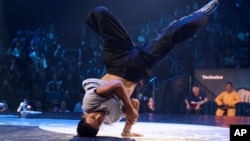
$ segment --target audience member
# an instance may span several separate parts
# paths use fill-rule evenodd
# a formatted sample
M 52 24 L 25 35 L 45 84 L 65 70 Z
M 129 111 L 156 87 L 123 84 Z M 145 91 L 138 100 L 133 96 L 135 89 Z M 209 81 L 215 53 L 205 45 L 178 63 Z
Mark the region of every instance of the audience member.
M 59 112 L 60 106 L 58 102 L 58 100 L 54 99 L 50 104 L 48 107 L 49 107 L 48 110 L 50 112 Z
M 231 49 L 227 49 L 224 56 L 223 55 L 222 62 L 222 66 L 225 68 L 234 68 L 235 66 L 235 56 L 233 54 Z
M 186 105 L 186 114 L 203 114 L 204 110 L 203 112 L 204 108 L 203 110 L 204 105 L 208 100 L 208 99 L 204 93 L 202 92 L 201 91 L 199 86 L 197 85 L 193 85 L 192 90 L 192 92 L 186 96 L 185 100 L 184 101 Z
M 8 105 L 5 100 L 0 100 L 0 112 L 3 112 L 8 110 Z
M 77 112 L 82 113 L 84 112 L 84 110 L 82 106 L 82 99 L 84 95 L 84 93 L 81 93 L 79 96 L 78 100 L 77 101 L 74 106 L 73 112 Z
M 76 112 L 81 113 L 85 110 L 83 109 L 82 108 L 82 103 L 80 101 L 76 103 L 74 107 L 73 112 Z
M 216 116 L 223 116 L 226 111 L 227 115 L 228 116 L 235 116 L 236 114 L 236 104 L 240 102 L 240 98 L 236 91 L 234 89 L 233 91 L 233 86 L 232 82 L 226 82 L 226 90 L 222 92 L 216 97 L 215 101 L 218 106 L 217 110 L 216 111 Z
M 143 29 L 141 29 L 138 37 L 137 38 L 138 43 L 140 47 L 145 47 L 146 43 L 148 42 L 147 39 L 147 34 L 145 30 Z
M 66 101 L 62 100 L 60 102 L 59 112 L 70 112 L 70 110 L 68 110 L 68 105 Z
M 61 99 L 61 92 L 57 87 L 56 83 L 53 82 L 48 85 L 48 89 L 46 89 L 46 101 L 49 103 L 53 101 L 53 100 L 57 100 Z
M 34 110 L 37 111 L 42 112 L 43 110 L 43 106 L 41 101 L 37 100 L 36 102 L 35 100 Z
M 148 111 L 147 109 L 148 113 L 152 113 L 155 112 L 155 102 L 153 97 L 150 97 L 148 100 L 147 107 L 148 105 Z
M 22 46 L 21 41 L 17 40 L 14 45 L 14 48 L 12 52 L 12 55 L 16 57 L 17 58 L 21 58 L 22 56 L 23 48 L 23 44 Z

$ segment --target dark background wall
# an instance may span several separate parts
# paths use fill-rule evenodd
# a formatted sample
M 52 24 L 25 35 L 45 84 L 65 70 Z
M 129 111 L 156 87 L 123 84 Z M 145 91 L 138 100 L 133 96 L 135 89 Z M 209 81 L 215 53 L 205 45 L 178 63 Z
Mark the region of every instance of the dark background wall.
M 168 13 L 173 13 L 177 9 L 183 9 L 187 8 L 192 9 L 192 4 L 195 0 L 137 0 L 71 0 L 73 1 L 65 0 L 0 0 L 1 10 L 2 16 L 4 16 L 5 21 L 0 21 L 8 23 L 6 28 L 10 31 L 10 34 L 17 29 L 20 28 L 20 24 L 27 22 L 35 24 L 50 23 L 52 22 L 57 23 L 75 23 L 80 24 L 84 23 L 88 12 L 94 7 L 98 5 L 106 6 L 110 9 L 126 24 L 131 24 L 146 23 L 146 22 L 159 20 L 161 16 Z M 244 7 L 248 7 L 249 5 L 247 0 L 230 0 L 228 1 L 224 1 L 224 5 L 231 11 L 234 13 L 241 13 L 237 16 L 244 18 L 248 13 Z M 201 6 L 208 2 L 207 0 L 199 1 L 198 2 Z M 240 4 L 240 9 L 235 5 L 238 3 Z
M 11 31 L 19 28 L 20 24 L 26 22 L 41 24 L 42 23 L 56 22 L 57 23 L 76 23 L 80 24 L 84 23 L 88 12 L 96 6 L 101 5 L 106 6 L 110 9 L 126 23 L 144 23 L 150 20 L 158 20 L 162 14 L 167 12 L 177 6 L 177 1 L 171 1 L 171 5 L 169 0 L 155 0 L 157 1 L 149 0 L 128 0 L 124 1 L 120 0 L 106 0 L 108 1 L 100 0 L 75 0 L 71 1 L 67 0 L 0 0 L 3 1 L 3 6 L 5 17 L 8 27 Z M 187 3 L 189 1 L 184 1 L 183 4 Z

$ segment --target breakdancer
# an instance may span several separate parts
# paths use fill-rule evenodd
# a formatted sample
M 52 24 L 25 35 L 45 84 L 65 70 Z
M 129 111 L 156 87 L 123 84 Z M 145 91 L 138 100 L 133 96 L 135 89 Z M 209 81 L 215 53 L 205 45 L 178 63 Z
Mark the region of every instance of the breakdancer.
M 216 10 L 219 5 L 219 0 L 211 0 L 210 2 L 200 9 L 187 16 L 183 17 L 179 20 L 175 20 L 162 30 L 160 37 L 150 41 L 145 48 L 136 47 L 118 18 L 109 11 L 106 7 L 100 6 L 93 9 L 89 14 L 87 18 L 87 24 L 104 39 L 104 44 L 103 53 L 104 59 L 104 63 L 106 67 L 106 74 L 101 79 L 91 78 L 87 79 L 82 82 L 82 85 L 85 91 L 85 95 L 83 99 L 83 104 L 84 114 L 78 124 L 77 129 L 78 136 L 92 137 L 96 136 L 102 124 L 111 124 L 118 121 L 122 118 L 126 120 L 125 125 L 121 134 L 123 136 L 130 137 L 143 136 L 140 134 L 131 132 L 132 127 L 137 120 L 138 116 L 139 102 L 135 99 L 130 99 L 130 97 L 135 88 L 138 81 L 148 77 L 153 66 L 168 54 L 175 45 L 184 41 L 192 37 L 199 29 L 202 26 L 207 22 L 208 16 Z

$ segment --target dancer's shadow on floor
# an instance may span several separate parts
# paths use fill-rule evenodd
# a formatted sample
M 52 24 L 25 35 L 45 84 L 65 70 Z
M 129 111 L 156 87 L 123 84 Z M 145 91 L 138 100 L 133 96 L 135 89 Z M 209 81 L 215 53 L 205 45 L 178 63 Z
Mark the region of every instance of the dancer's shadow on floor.
M 135 139 L 129 138 L 124 138 L 112 137 L 104 136 L 90 137 L 84 137 L 74 136 L 73 138 L 68 141 L 136 141 Z

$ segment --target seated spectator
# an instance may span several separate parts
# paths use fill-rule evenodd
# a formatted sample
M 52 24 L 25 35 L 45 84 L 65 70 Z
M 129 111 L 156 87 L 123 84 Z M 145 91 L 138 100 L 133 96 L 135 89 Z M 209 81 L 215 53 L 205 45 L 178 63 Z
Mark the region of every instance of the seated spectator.
M 81 93 L 79 96 L 79 98 L 75 104 L 74 107 L 73 112 L 77 112 L 82 113 L 84 112 L 84 110 L 82 106 L 82 99 L 84 95 L 84 93 Z
M 32 110 L 32 107 L 30 102 L 28 98 L 25 98 L 24 101 L 20 102 L 20 103 L 17 109 L 17 112 L 24 112 Z
M 39 111 L 42 112 L 43 111 L 42 106 L 43 106 L 41 101 L 37 100 L 36 102 L 35 100 L 35 105 L 34 109 L 35 111 Z
M 73 112 L 77 112 L 82 113 L 84 111 L 82 107 L 82 103 L 81 102 L 77 102 L 74 106 Z
M 54 99 L 50 104 L 48 110 L 50 112 L 59 112 L 60 106 L 58 102 L 58 100 Z
M 8 110 L 8 105 L 6 101 L 5 100 L 1 100 L 0 103 L 0 112 L 3 112 Z
M 216 111 L 216 116 L 223 116 L 226 111 L 227 115 L 228 116 L 235 116 L 236 114 L 236 105 L 239 101 L 240 103 L 240 98 L 236 91 L 234 89 L 233 91 L 233 86 L 232 82 L 226 82 L 226 90 L 222 92 L 216 97 L 215 101 L 218 106 L 217 110 Z
M 237 91 L 238 94 L 240 98 L 240 101 L 243 102 L 250 103 L 250 89 L 242 87 L 243 88 L 239 88 Z
M 146 32 L 143 28 L 142 30 L 141 28 L 139 36 L 137 38 L 138 42 L 140 47 L 145 47 L 147 40 L 146 42 L 147 38 L 146 40 L 147 36 L 146 38 L 147 34 Z
M 202 114 L 203 112 L 203 106 L 208 100 L 208 99 L 205 94 L 200 91 L 200 87 L 197 85 L 193 85 L 192 90 L 192 92 L 186 96 L 185 100 L 184 101 L 186 105 L 186 114 Z
M 225 52 L 225 54 L 223 58 L 222 59 L 222 64 L 224 68 L 234 68 L 235 66 L 235 56 L 233 54 L 231 49 L 227 49 Z
M 70 112 L 67 108 L 67 102 L 63 100 L 61 100 L 60 103 L 59 112 Z
M 45 55 L 42 51 L 38 45 L 35 50 L 31 53 L 30 54 L 29 56 L 32 61 L 32 67 L 36 73 L 37 72 L 43 71 L 48 67 L 47 63 L 47 60 Z
M 153 97 L 150 97 L 148 100 L 147 106 L 148 104 L 148 110 L 146 110 L 150 113 L 156 112 L 155 111 L 155 102 Z
M 61 92 L 58 88 L 55 82 L 52 82 L 50 83 L 47 84 L 48 89 L 47 87 L 45 93 L 46 91 L 46 102 L 49 103 L 53 101 L 53 100 L 57 100 L 61 99 Z

